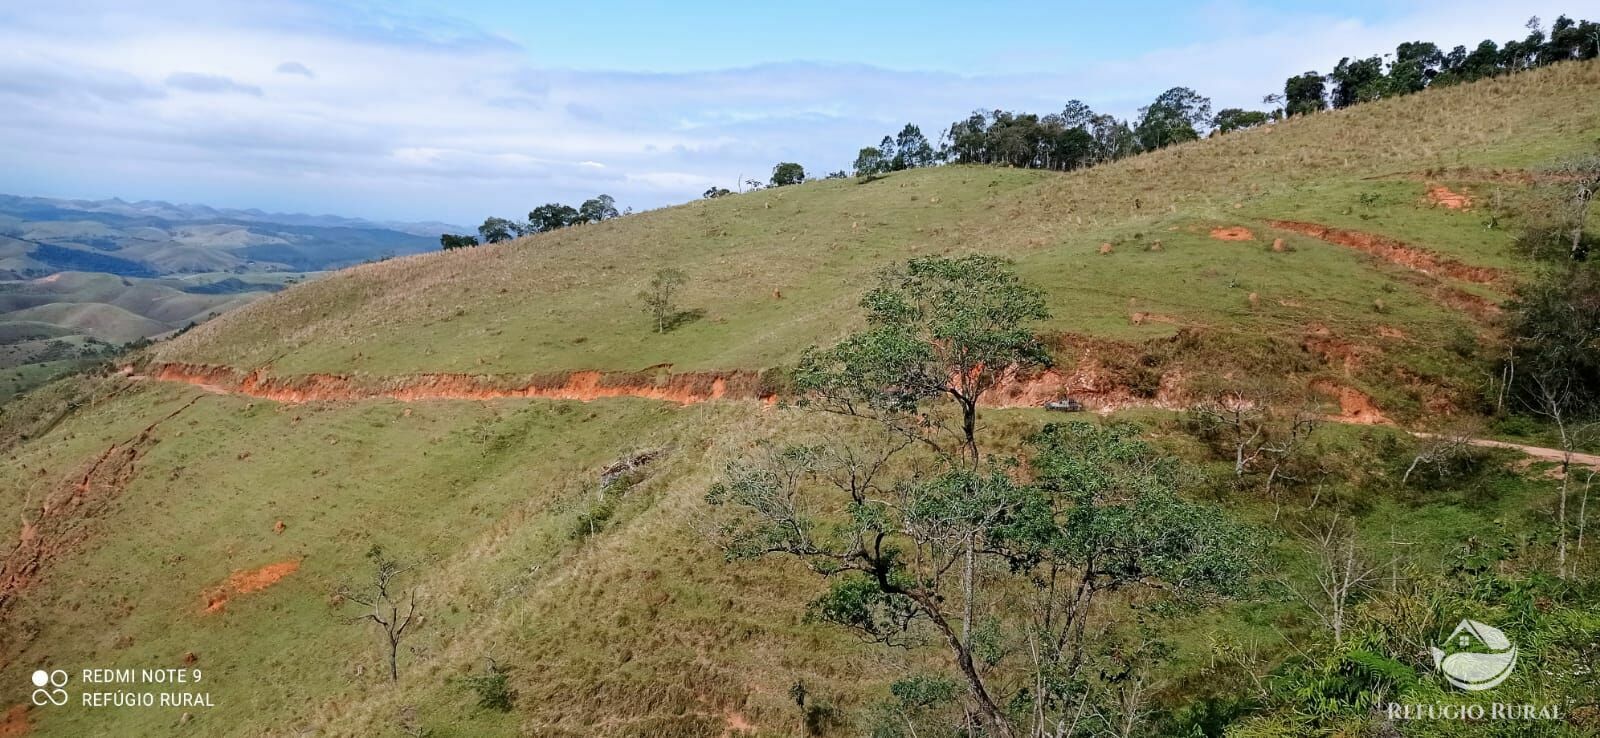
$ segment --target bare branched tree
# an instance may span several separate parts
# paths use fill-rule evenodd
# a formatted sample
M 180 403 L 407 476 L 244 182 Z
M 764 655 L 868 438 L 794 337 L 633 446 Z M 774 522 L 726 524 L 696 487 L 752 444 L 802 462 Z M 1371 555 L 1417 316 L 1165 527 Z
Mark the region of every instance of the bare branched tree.
M 1313 434 L 1320 424 L 1319 416 L 1308 409 L 1302 409 L 1284 421 L 1281 428 L 1273 429 L 1268 440 L 1259 445 L 1259 453 L 1270 466 L 1265 482 L 1264 493 L 1274 501 L 1274 520 L 1278 520 L 1281 510 L 1274 485 L 1279 480 L 1293 482 L 1301 481 L 1287 472 L 1308 444 Z
M 1600 155 L 1589 155 L 1561 161 L 1549 171 L 1568 183 L 1569 189 L 1566 201 L 1567 213 L 1567 224 L 1570 230 L 1570 258 L 1574 261 L 1583 261 L 1586 257 L 1583 239 L 1591 204 L 1600 185 Z
M 1308 530 L 1304 543 L 1305 550 L 1316 558 L 1315 591 L 1282 578 L 1278 582 L 1301 600 L 1333 634 L 1336 644 L 1342 644 L 1349 609 L 1359 595 L 1371 588 L 1387 563 L 1373 563 L 1361 548 L 1352 529 L 1336 516 L 1323 530 Z
M 1453 424 L 1437 433 L 1416 434 L 1422 442 L 1403 475 L 1400 484 L 1403 487 L 1407 485 L 1412 475 L 1422 468 L 1432 467 L 1442 472 L 1452 462 L 1470 453 L 1473 448 L 1473 442 L 1481 433 L 1480 424 L 1468 421 Z
M 1236 478 L 1242 478 L 1247 470 L 1262 453 L 1261 444 L 1267 432 L 1267 408 L 1265 403 L 1242 392 L 1223 392 L 1212 399 L 1193 406 L 1189 411 L 1191 418 L 1201 430 L 1229 448 L 1234 458 L 1234 471 Z
M 373 579 L 369 587 L 358 589 L 349 585 L 342 585 L 337 592 L 344 602 L 359 604 L 366 611 L 350 619 L 354 623 L 372 622 L 382 631 L 386 646 L 390 679 L 396 682 L 398 678 L 398 655 L 401 643 L 416 622 L 418 605 L 417 587 L 406 589 L 399 586 L 397 580 L 415 567 L 401 564 L 387 557 L 379 546 L 374 546 L 368 554 L 374 565 Z
M 1559 469 L 1560 483 L 1556 517 L 1558 529 L 1557 552 L 1557 574 L 1563 578 L 1567 578 L 1568 538 L 1568 505 L 1573 457 L 1577 448 L 1589 438 L 1596 426 L 1590 423 L 1574 422 L 1574 409 L 1578 401 L 1572 390 L 1572 377 L 1564 375 L 1558 378 L 1533 376 L 1534 395 L 1530 405 L 1533 412 L 1546 418 L 1555 427 L 1562 456 Z

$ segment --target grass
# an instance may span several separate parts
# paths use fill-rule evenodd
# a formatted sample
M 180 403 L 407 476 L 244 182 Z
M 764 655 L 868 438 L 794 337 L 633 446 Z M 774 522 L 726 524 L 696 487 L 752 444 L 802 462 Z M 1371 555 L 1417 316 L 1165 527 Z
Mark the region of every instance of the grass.
M 772 735 L 802 735 L 801 714 L 786 693 L 798 681 L 838 710 L 830 735 L 858 735 L 857 718 L 902 674 L 946 668 L 939 649 L 882 650 L 801 615 L 820 583 L 792 562 L 726 563 L 708 538 L 704 492 L 725 464 L 765 438 L 806 438 L 815 420 L 797 411 L 737 401 L 678 407 L 644 400 L 274 404 L 173 385 L 78 377 L 44 387 L 0 411 L 0 520 L 34 519 L 45 496 L 106 449 L 192 401 L 144 441 L 130 481 L 99 514 L 75 522 L 81 541 L 56 551 L 0 621 L 0 660 L 65 668 L 178 666 L 192 652 L 218 707 L 196 710 L 183 731 L 201 735 L 279 734 L 309 729 L 332 735 L 393 735 L 409 715 L 438 735 L 719 735 L 746 723 Z M 1432 394 L 1470 389 L 1472 366 L 1450 348 L 1487 327 L 1438 302 L 1432 281 L 1350 250 L 1265 226 L 1267 218 L 1301 219 L 1389 235 L 1476 264 L 1514 270 L 1500 231 L 1483 231 L 1478 215 L 1419 206 L 1426 179 L 1387 175 L 1445 167 L 1525 167 L 1589 145 L 1600 128 L 1600 65 L 1564 66 L 1390 101 L 1188 145 L 1074 174 L 954 166 L 900 173 L 868 183 L 828 181 L 695 203 L 491 247 L 397 259 L 338 272 L 229 313 L 153 350 L 154 359 L 380 376 L 425 371 L 522 374 L 579 369 L 749 369 L 778 365 L 856 325 L 856 303 L 874 269 L 918 254 L 1004 252 L 1050 297 L 1049 331 L 1111 340 L 1204 378 L 1333 377 L 1362 388 L 1403 419 L 1427 419 Z M 1225 484 L 1227 467 L 1181 431 L 1170 413 L 1129 411 L 1165 452 L 1204 468 L 1206 482 L 1185 491 L 1261 528 L 1283 576 L 1305 578 L 1311 565 L 1291 537 L 1329 510 L 1354 517 L 1372 547 L 1404 539 L 1414 566 L 1443 567 L 1471 535 L 1505 538 L 1518 567 L 1546 564 L 1553 482 L 1500 458 L 1425 490 L 1397 490 L 1393 478 L 1412 441 L 1394 429 L 1327 426 L 1317 449 L 1331 476 L 1272 501 Z M 1303 610 L 1269 587 L 1228 608 L 1160 624 L 1177 653 L 1159 676 L 1171 705 L 1231 688 L 1207 672 L 1211 642 L 1226 633 L 1268 642 L 1274 659 L 1313 628 Z M 384 679 L 378 636 L 331 596 L 338 584 L 362 578 L 372 544 L 415 563 L 426 618 L 404 649 L 399 683 Z M 182 710 L 38 710 L 28 713 L 36 735 L 150 734 L 171 731 Z M 633 295 L 663 265 L 690 273 L 682 304 L 707 317 L 658 336 Z M 203 595 L 237 571 L 294 559 L 300 570 L 209 615 Z M 488 658 L 512 669 L 513 711 L 482 710 L 462 680 Z M 1060 415 L 1026 409 L 986 412 L 983 426 L 998 451 L 1014 452 L 1028 433 Z M 610 462 L 644 448 L 667 450 L 621 489 L 602 494 L 597 476 Z M 580 518 L 604 500 L 612 512 L 593 535 L 573 535 Z M 1324 333 L 1349 345 L 1355 360 L 1322 357 L 1312 342 Z M 1252 228 L 1250 242 L 1212 239 L 1222 225 Z M 21 682 L 5 683 L 0 703 L 26 702 Z
M 1049 290 L 1054 330 L 1136 343 L 1164 337 L 1185 326 L 1298 343 L 1307 331 L 1323 328 L 1389 356 L 1383 373 L 1356 377 L 1369 394 L 1399 394 L 1401 416 L 1418 419 L 1423 398 L 1397 375 L 1423 375 L 1460 389 L 1476 379 L 1447 353 L 1444 338 L 1482 329 L 1436 293 L 1450 287 L 1496 302 L 1505 295 L 1478 285 L 1434 280 L 1350 250 L 1266 227 L 1265 219 L 1298 219 L 1389 235 L 1474 265 L 1515 269 L 1504 228 L 1484 231 L 1482 210 L 1456 212 L 1422 205 L 1429 172 L 1474 167 L 1529 167 L 1590 146 L 1600 128 L 1600 66 L 1575 64 L 1291 120 L 1068 174 L 975 167 L 942 167 L 898 173 L 868 182 L 834 180 L 697 202 L 493 246 L 416 256 L 345 270 L 231 313 L 155 350 L 158 360 L 224 364 L 243 369 L 270 365 L 277 375 L 331 371 L 382 376 L 426 372 L 513 374 L 584 369 L 627 371 L 669 364 L 676 371 L 758 369 L 790 363 L 806 345 L 828 343 L 853 327 L 856 301 L 875 270 L 916 255 L 984 251 L 1012 256 L 1027 279 Z M 690 275 L 680 303 L 706 317 L 657 335 L 636 296 L 654 272 L 669 265 Z M 1206 237 L 1210 227 L 1237 225 L 1257 231 L 1257 241 L 1221 242 Z M 1377 336 L 1378 329 L 1410 337 L 1399 346 Z M 1266 247 L 1280 235 L 1293 251 L 1275 254 Z M 1455 184 L 1484 199 L 1482 185 Z

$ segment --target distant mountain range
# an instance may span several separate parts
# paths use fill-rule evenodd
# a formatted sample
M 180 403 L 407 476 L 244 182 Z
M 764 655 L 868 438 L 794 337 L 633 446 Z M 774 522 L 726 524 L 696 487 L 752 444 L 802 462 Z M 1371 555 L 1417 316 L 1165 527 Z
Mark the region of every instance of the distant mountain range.
M 322 271 L 387 257 L 436 249 L 440 233 L 471 233 L 471 229 L 447 223 L 374 221 L 340 216 L 270 213 L 255 209 L 233 209 L 158 201 L 80 200 L 0 195 L 0 279 L 29 279 L 65 271 L 103 272 L 133 278 L 190 273 L 280 271 Z

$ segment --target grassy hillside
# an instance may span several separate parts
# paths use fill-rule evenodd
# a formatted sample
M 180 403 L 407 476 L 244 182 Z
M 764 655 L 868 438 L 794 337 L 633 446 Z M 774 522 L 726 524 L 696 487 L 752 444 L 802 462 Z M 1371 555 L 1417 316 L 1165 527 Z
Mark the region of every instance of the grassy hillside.
M 0 660 L 13 674 L 37 668 L 200 667 L 216 708 L 13 709 L 0 725 L 38 735 L 164 734 L 487 735 L 861 735 L 896 678 L 947 667 L 938 645 L 882 649 L 804 615 L 822 586 L 794 562 L 728 563 L 712 542 L 705 491 L 727 464 L 767 438 L 806 440 L 860 432 L 793 408 L 737 400 L 678 405 L 628 397 L 582 402 L 523 399 L 281 403 L 200 387 L 116 375 L 59 381 L 0 409 L 0 516 L 16 543 L 0 569 Z M 969 167 L 915 169 L 868 182 L 836 179 L 693 203 L 506 243 L 354 267 L 251 303 L 150 349 L 138 362 L 211 364 L 287 377 L 326 372 L 379 381 L 424 372 L 519 375 L 587 369 L 730 372 L 781 366 L 861 325 L 856 305 L 876 270 L 917 255 L 986 252 L 1012 256 L 1022 277 L 1047 292 L 1056 360 L 1065 368 L 1093 353 L 1117 383 L 1174 384 L 1196 394 L 1219 379 L 1355 386 L 1395 420 L 1423 425 L 1476 391 L 1475 347 L 1524 264 L 1509 255 L 1506 230 L 1484 228 L 1494 201 L 1524 186 L 1490 171 L 1521 170 L 1592 146 L 1600 132 L 1600 65 L 1568 65 L 1297 119 L 1068 174 Z M 1538 572 L 1549 565 L 1550 478 L 1511 451 L 1488 453 L 1422 490 L 1395 484 L 1418 441 L 1396 427 L 1329 425 L 1314 447 L 1327 481 L 1278 500 L 1233 486 L 1229 465 L 1197 442 L 1171 412 L 1131 409 L 1118 417 L 1140 423 L 1163 452 L 1200 469 L 1188 495 L 1217 503 L 1261 532 L 1276 573 L 1305 582 L 1312 566 L 1292 538 L 1329 509 L 1356 519 L 1363 544 L 1403 554 L 1419 571 L 1444 572 L 1487 549 L 1497 572 Z M 1167 728 L 1210 708 L 1234 718 L 1250 709 L 1226 701 L 1246 683 L 1217 659 L 1222 640 L 1253 642 L 1269 669 L 1319 628 L 1293 598 L 1264 585 L 1219 610 L 1165 614 L 1122 600 L 1101 624 L 1110 640 L 1157 622 L 1172 654 L 1159 663 L 1154 693 Z M 388 682 L 377 633 L 334 592 L 369 575 L 372 546 L 414 564 L 424 617 L 402 651 L 400 680 Z M 656 335 L 635 295 L 665 266 L 689 275 L 681 305 L 704 316 Z M 1006 452 L 1054 415 L 1025 407 L 985 413 L 985 437 Z M 483 709 L 465 681 L 489 660 L 511 669 L 512 710 Z M 0 684 L 0 706 L 25 704 L 25 682 Z M 1453 210 L 1428 195 L 1437 186 L 1475 202 Z M 608 486 L 600 476 L 622 461 L 649 459 Z M 1359 232 L 1344 241 L 1294 223 Z M 809 714 L 790 696 L 798 683 L 811 695 Z
M 252 366 L 270 363 L 284 372 L 363 370 L 378 373 L 463 370 L 632 369 L 669 361 L 686 369 L 766 366 L 791 357 L 804 345 L 840 334 L 866 272 L 912 255 L 980 250 L 1008 254 L 1061 305 L 1053 328 L 1124 337 L 1169 333 L 1172 328 L 1128 326 L 1129 304 L 1185 322 L 1246 321 L 1249 328 L 1325 314 L 1370 325 L 1382 318 L 1359 314 L 1395 279 L 1357 255 L 1288 235 L 1294 254 L 1272 254 L 1267 247 L 1278 234 L 1261 223 L 1264 218 L 1301 219 L 1346 226 L 1353 216 L 1380 234 L 1365 210 L 1393 222 L 1420 245 L 1474 263 L 1508 267 L 1505 233 L 1482 230 L 1483 208 L 1463 213 L 1429 205 L 1425 198 L 1428 181 L 1487 198 L 1499 186 L 1450 176 L 1453 168 L 1528 167 L 1589 146 L 1600 126 L 1600 112 L 1582 94 L 1600 87 L 1600 70 L 1584 64 L 1296 119 L 1062 176 L 1036 171 L 951 167 L 906 171 L 871 182 L 827 181 L 686 205 L 459 253 L 434 253 L 355 268 L 245 311 L 162 348 L 160 359 Z M 665 338 L 646 335 L 634 295 L 655 269 L 672 265 L 690 274 L 683 305 L 706 310 L 707 318 Z M 1446 319 L 1412 286 L 1394 285 L 1406 308 L 1394 322 Z M 1206 237 L 1210 227 L 1234 225 L 1257 231 L 1254 242 L 1218 243 Z M 1244 298 L 1252 290 L 1264 296 L 1265 309 L 1252 314 Z M 1277 301 L 1305 299 L 1305 309 L 1274 307 Z M 1094 258 L 1107 241 L 1115 246 L 1108 258 Z M 1338 291 L 1335 302 L 1307 282 Z M 1358 203 L 1369 191 L 1381 199 L 1371 206 Z M 1145 250 L 1159 239 L 1163 252 Z

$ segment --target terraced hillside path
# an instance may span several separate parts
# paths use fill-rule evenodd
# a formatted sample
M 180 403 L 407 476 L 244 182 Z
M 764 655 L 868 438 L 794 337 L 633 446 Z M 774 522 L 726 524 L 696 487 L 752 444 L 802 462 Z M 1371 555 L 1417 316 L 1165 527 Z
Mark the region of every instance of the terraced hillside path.
M 369 385 L 342 375 L 306 375 L 298 377 L 269 377 L 259 370 L 242 375 L 224 367 L 188 364 L 161 364 L 150 368 L 149 374 L 137 374 L 132 366 L 124 366 L 121 373 L 135 381 L 155 380 L 187 384 L 213 394 L 234 394 L 289 403 L 391 399 L 403 401 L 534 398 L 588 401 L 601 398 L 633 397 L 688 404 L 717 399 L 776 402 L 776 396 L 762 387 L 757 373 L 747 371 L 668 374 L 579 372 L 514 380 L 489 376 L 429 374 L 383 379 Z M 1014 382 L 1008 399 L 984 403 L 991 407 L 1033 407 L 1041 405 L 1040 397 L 1056 397 L 1073 384 L 1070 376 L 1047 373 L 1030 385 L 1026 382 Z M 1536 459 L 1560 462 L 1565 454 L 1562 450 L 1487 439 L 1471 439 L 1468 443 L 1476 447 L 1514 449 Z M 1367 425 L 1394 425 L 1380 415 L 1330 416 L 1331 421 Z M 1600 454 L 1573 453 L 1570 460 L 1573 465 L 1600 469 Z M 1179 411 L 1183 406 L 1173 402 L 1147 401 L 1141 405 Z M 1140 404 L 1118 401 L 1089 409 L 1107 411 Z M 1428 433 L 1412 432 L 1418 437 L 1432 437 Z

